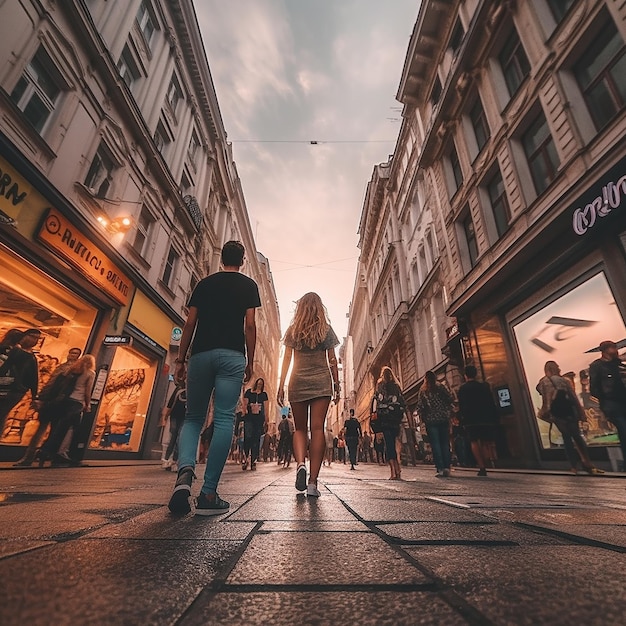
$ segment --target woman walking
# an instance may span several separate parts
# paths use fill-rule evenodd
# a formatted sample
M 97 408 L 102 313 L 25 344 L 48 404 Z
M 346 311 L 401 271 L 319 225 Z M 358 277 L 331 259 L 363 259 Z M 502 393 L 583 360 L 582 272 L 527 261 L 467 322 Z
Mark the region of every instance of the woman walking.
M 449 422 L 453 404 L 452 397 L 446 388 L 436 382 L 436 376 L 431 370 L 425 373 L 425 381 L 418 395 L 417 408 L 421 419 L 425 425 L 430 442 L 437 474 L 435 475 L 446 477 L 450 476 L 451 455 L 450 451 Z
M 244 415 L 244 450 L 245 456 L 242 462 L 242 470 L 247 469 L 248 459 L 250 460 L 250 470 L 256 470 L 256 466 L 259 456 L 260 440 L 263 433 L 263 428 L 266 422 L 266 410 L 268 398 L 267 394 L 264 390 L 264 378 L 258 378 L 255 382 L 252 388 L 247 390 L 244 395 L 245 412 Z
M 293 437 L 293 451 L 297 464 L 295 489 L 302 491 L 306 490 L 309 497 L 320 497 L 317 482 L 325 448 L 324 424 L 331 397 L 337 402 L 339 395 L 339 384 L 337 362 L 334 348 L 338 345 L 339 341 L 328 320 L 325 308 L 318 294 L 311 292 L 306 294 L 297 302 L 295 314 L 283 340 L 285 347 L 278 396 L 278 404 L 283 405 L 285 380 L 293 359 L 293 366 L 289 383 L 289 398 L 295 422 L 295 431 Z M 309 455 L 310 461 L 310 473 L 307 485 L 305 460 L 307 449 L 307 426 L 310 418 L 311 435 Z
M 387 460 L 391 471 L 390 480 L 400 480 L 402 475 L 397 453 L 396 441 L 399 435 L 399 427 L 406 410 L 406 404 L 399 384 L 390 367 L 385 366 L 382 370 L 371 405 L 371 413 L 376 415 L 377 427 L 382 432 L 385 444 Z
M 41 468 L 47 460 L 52 460 L 53 464 L 62 463 L 78 463 L 78 459 L 73 456 L 76 452 L 76 440 L 83 412 L 89 412 L 91 408 L 91 395 L 95 379 L 95 358 L 88 353 L 79 358 L 65 373 L 70 381 L 65 391 L 66 395 L 65 399 L 59 399 L 58 413 L 59 417 L 53 425 L 50 433 L 40 452 L 39 463 Z M 69 457 L 58 455 L 58 451 L 70 427 L 73 428 L 74 437 L 70 448 Z
M 572 473 L 576 474 L 579 458 L 583 468 L 588 474 L 600 474 L 605 472 L 594 467 L 589 457 L 587 445 L 580 432 L 579 421 L 585 421 L 586 418 L 582 407 L 568 380 L 561 376 L 559 365 L 554 361 L 547 361 L 544 366 L 545 377 L 541 378 L 536 388 L 542 397 L 543 402 L 539 412 L 539 418 L 554 423 L 562 435 L 565 451 L 570 464 Z

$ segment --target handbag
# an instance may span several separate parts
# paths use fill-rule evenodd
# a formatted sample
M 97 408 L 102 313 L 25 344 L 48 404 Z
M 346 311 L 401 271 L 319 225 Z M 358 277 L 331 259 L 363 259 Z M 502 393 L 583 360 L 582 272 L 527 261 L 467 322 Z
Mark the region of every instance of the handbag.
M 550 380 L 556 391 L 556 393 L 550 404 L 550 413 L 554 418 L 559 419 L 575 418 L 576 414 L 567 390 L 558 388 L 550 376 Z

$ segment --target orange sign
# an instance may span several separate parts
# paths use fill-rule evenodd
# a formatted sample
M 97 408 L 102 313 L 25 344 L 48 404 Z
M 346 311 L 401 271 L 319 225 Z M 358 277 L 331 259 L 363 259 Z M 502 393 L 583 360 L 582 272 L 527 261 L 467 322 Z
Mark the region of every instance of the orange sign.
M 70 222 L 62 214 L 50 208 L 38 233 L 38 238 L 87 276 L 93 282 L 117 302 L 123 305 L 128 303 L 132 283 L 128 277 L 96 246 L 90 241 Z

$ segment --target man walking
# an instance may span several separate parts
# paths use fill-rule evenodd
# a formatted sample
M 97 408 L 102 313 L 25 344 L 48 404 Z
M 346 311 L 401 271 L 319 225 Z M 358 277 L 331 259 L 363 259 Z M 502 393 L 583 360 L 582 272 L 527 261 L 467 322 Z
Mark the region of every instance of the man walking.
M 199 438 L 206 418 L 209 402 L 213 394 L 214 418 L 214 431 L 209 450 L 202 489 L 197 499 L 195 513 L 201 515 L 214 515 L 228 512 L 229 504 L 217 495 L 217 486 L 227 458 L 232 440 L 235 409 L 240 395 L 242 383 L 251 380 L 256 341 L 255 309 L 261 305 L 257 283 L 240 272 L 246 250 L 239 241 L 229 241 L 223 245 L 221 256 L 223 270 L 201 280 L 195 288 L 188 303 L 189 314 L 183 329 L 175 371 L 175 379 L 182 384 L 186 379 L 187 409 L 179 440 L 178 476 L 168 507 L 173 514 L 186 514 L 191 511 L 190 498 Z M 191 356 L 187 361 L 187 354 L 191 344 Z
M 601 352 L 601 357 L 592 363 L 589 370 L 590 386 L 590 394 L 597 398 L 600 404 L 600 408 L 608 420 L 616 426 L 625 465 L 626 463 L 626 367 L 619 358 L 617 346 L 615 342 L 607 340 L 600 343 L 599 348 Z
M 350 470 L 354 470 L 357 463 L 357 453 L 359 441 L 362 435 L 361 427 L 359 422 L 354 415 L 354 409 L 350 409 L 350 418 L 344 422 L 344 433 L 346 445 L 348 448 L 349 457 L 351 466 Z
M 460 422 L 464 428 L 470 441 L 472 451 L 479 468 L 478 476 L 486 476 L 486 461 L 489 455 L 491 444 L 495 439 L 495 427 L 498 417 L 497 410 L 489 386 L 476 380 L 477 370 L 473 365 L 467 365 L 464 371 L 466 382 L 459 388 L 458 395 Z

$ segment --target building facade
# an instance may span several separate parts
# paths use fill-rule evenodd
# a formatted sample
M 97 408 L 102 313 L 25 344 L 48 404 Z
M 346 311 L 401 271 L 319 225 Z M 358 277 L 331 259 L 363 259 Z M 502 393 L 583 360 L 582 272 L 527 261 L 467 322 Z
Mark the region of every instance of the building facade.
M 269 381 L 275 381 L 280 333 L 275 293 L 268 261 L 256 252 L 241 186 L 222 120 L 192 2 L 163 0 L 38 2 L 34 0 L 0 6 L 0 52 L 6 61 L 0 72 L 0 298 L 0 334 L 11 328 L 39 327 L 44 337 L 37 349 L 41 385 L 72 346 L 95 355 L 98 369 L 91 413 L 84 416 L 80 441 L 88 458 L 149 458 L 159 437 L 158 414 L 170 388 L 169 365 L 177 351 L 189 293 L 201 278 L 219 269 L 221 245 L 229 239 L 240 239 L 248 251 L 244 271 L 259 283 L 263 305 L 259 313 L 258 371 Z M 28 396 L 10 415 L 0 441 L 0 458 L 18 459 L 36 424 Z
M 587 413 L 586 436 L 595 461 L 613 461 L 618 453 L 615 433 L 588 392 L 588 364 L 596 358 L 599 341 L 609 338 L 626 344 L 626 215 L 626 142 L 626 7 L 617 1 L 541 0 L 491 2 L 475 1 L 423 2 L 411 37 L 397 98 L 403 105 L 403 128 L 391 163 L 403 176 L 391 176 L 385 193 L 391 198 L 405 183 L 410 204 L 397 201 L 397 229 L 419 218 L 426 229 L 416 238 L 418 252 L 415 258 L 404 243 L 404 255 L 409 268 L 423 266 L 419 245 L 432 254 L 431 274 L 416 293 L 408 271 L 409 303 L 433 280 L 433 292 L 425 292 L 417 309 L 431 310 L 434 323 L 427 332 L 438 333 L 432 348 L 442 350 L 448 361 L 444 378 L 453 390 L 460 381 L 454 367 L 473 362 L 492 387 L 501 413 L 503 461 L 519 465 L 545 466 L 566 461 L 561 440 L 536 416 L 541 400 L 535 389 L 546 360 L 555 360 L 572 379 Z M 418 384 L 432 355 L 421 363 L 415 362 Z M 411 380 L 402 382 L 410 392 Z M 414 140 L 405 126 L 413 128 Z

